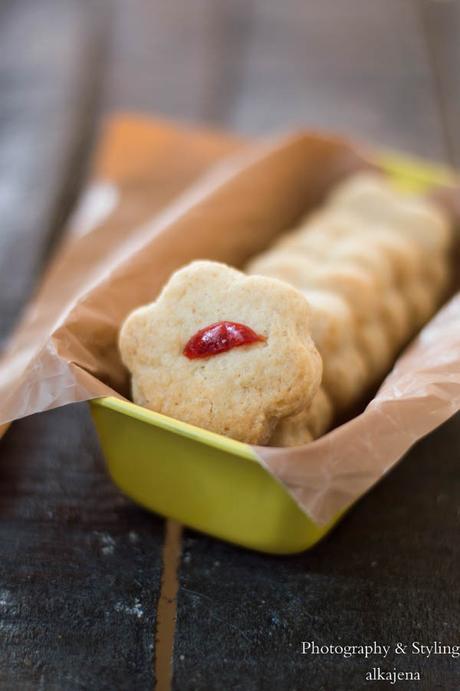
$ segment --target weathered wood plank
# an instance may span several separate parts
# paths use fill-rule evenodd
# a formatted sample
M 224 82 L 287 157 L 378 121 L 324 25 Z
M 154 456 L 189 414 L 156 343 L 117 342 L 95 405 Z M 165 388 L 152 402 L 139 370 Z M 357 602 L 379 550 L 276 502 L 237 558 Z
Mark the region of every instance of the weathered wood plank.
M 1 442 L 0 503 L 0 539 L 2 546 L 0 569 L 0 630 L 2 641 L 0 669 L 0 687 L 6 691 L 42 689 L 57 691 L 84 689 L 124 691 L 153 688 L 153 646 L 156 604 L 159 596 L 163 521 L 140 510 L 118 492 L 107 475 L 86 406 L 76 405 L 29 418 L 13 426 Z
M 156 603 L 159 592 L 163 522 L 137 509 L 117 492 L 106 474 L 85 405 L 75 406 L 16 423 L 1 442 L 0 501 L 0 538 L 3 544 L 0 571 L 0 629 L 2 636 L 0 687 L 6 690 L 153 689 L 153 648 Z M 6 336 L 33 287 L 43 259 L 77 191 L 90 143 L 100 83 L 106 29 L 96 3 L 81 3 L 76 0 L 20 0 L 2 5 L 0 25 L 0 210 L 2 229 L 0 240 L 0 334 Z
M 333 0 L 311 3 L 296 0 L 280 3 L 275 0 L 254 0 L 248 19 L 252 28 L 246 37 L 247 44 L 244 50 L 233 53 L 228 45 L 229 59 L 244 60 L 240 88 L 227 120 L 246 132 L 253 133 L 306 125 L 322 129 L 329 128 L 372 141 L 381 146 L 388 146 L 442 159 L 445 153 L 439 129 L 438 112 L 433 97 L 431 73 L 425 44 L 414 4 L 392 0 L 369 2 L 365 0 L 349 0 L 337 3 Z
M 99 12 L 82 11 L 80 4 L 74 0 L 61 3 L 56 0 L 20 0 L 2 7 L 0 27 L 0 213 L 2 228 L 0 239 L 0 299 L 1 329 L 3 337 L 16 321 L 19 310 L 34 285 L 44 256 L 54 233 L 61 227 L 63 218 L 78 188 L 92 125 L 102 59 L 103 35 Z
M 337 130 L 387 146 L 402 149 L 443 160 L 445 152 L 434 95 L 430 62 L 416 4 L 390 0 L 370 3 L 365 0 L 347 0 L 341 3 L 330 0 L 314 3 L 292 0 L 280 3 L 275 0 L 225 1 L 200 0 L 190 6 L 176 0 L 158 0 L 154 3 L 138 0 L 128 5 L 119 0 L 106 102 L 113 108 L 135 107 L 148 112 L 160 112 L 169 116 L 224 125 L 246 134 L 259 134 L 303 126 Z M 150 65 L 166 65 L 169 69 L 151 69 Z M 152 26 L 162 26 L 162 31 L 153 31 Z
M 432 65 L 433 79 L 437 93 L 440 116 L 444 129 L 445 146 L 449 162 L 460 168 L 460 85 L 459 81 L 460 61 L 460 6 L 458 2 L 447 0 L 441 2 L 434 0 L 420 0 L 420 11 L 423 28 Z
M 114 16 L 114 29 L 105 103 L 107 109 L 133 109 L 198 122 L 211 119 L 215 121 L 214 113 L 225 90 L 217 81 L 221 77 L 219 57 L 215 51 L 219 27 L 223 17 L 230 13 L 235 2 L 225 3 L 221 0 L 197 0 L 190 4 L 175 0 L 133 0 L 129 4 L 121 0 L 117 0 Z
M 207 691 L 229 687 L 235 691 L 330 689 L 337 691 L 368 688 L 363 675 L 374 666 L 422 672 L 423 680 L 419 688 L 456 690 L 460 682 L 459 666 L 454 659 L 437 655 L 428 661 L 417 657 L 390 655 L 385 661 L 377 657 L 344 659 L 337 656 L 301 655 L 301 642 L 315 640 L 318 644 L 355 645 L 377 642 L 383 644 L 439 641 L 453 645 L 457 639 L 460 605 L 459 594 L 460 550 L 458 541 L 460 482 L 458 471 L 460 455 L 459 417 L 421 442 L 385 480 L 358 504 L 326 540 L 309 553 L 284 559 L 258 555 L 188 532 L 184 540 L 175 652 L 175 689 L 182 691 Z

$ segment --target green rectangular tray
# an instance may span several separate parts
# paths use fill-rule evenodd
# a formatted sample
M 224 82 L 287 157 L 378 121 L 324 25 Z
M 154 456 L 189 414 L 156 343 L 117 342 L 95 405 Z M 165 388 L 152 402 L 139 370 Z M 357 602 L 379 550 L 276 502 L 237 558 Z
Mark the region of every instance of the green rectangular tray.
M 259 463 L 253 449 L 248 445 L 165 416 L 114 397 L 91 400 L 91 411 L 112 478 L 122 491 L 139 504 L 163 516 L 174 519 L 192 528 L 248 548 L 275 554 L 287 554 L 302 551 L 314 545 L 327 533 L 343 514 L 338 515 L 327 525 L 318 525 L 302 512 L 287 492 Z M 434 184 L 453 184 L 453 174 L 448 170 L 388 152 L 379 156 L 378 161 L 402 188 L 420 191 Z

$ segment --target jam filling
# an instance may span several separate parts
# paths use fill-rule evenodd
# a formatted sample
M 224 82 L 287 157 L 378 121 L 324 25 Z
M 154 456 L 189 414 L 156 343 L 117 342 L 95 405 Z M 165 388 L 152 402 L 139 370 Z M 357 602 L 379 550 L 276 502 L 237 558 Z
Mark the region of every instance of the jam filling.
M 249 345 L 258 342 L 266 341 L 266 337 L 258 334 L 246 325 L 239 323 L 227 321 L 221 321 L 205 327 L 192 336 L 185 346 L 183 353 L 189 359 L 205 358 L 225 352 L 237 347 Z

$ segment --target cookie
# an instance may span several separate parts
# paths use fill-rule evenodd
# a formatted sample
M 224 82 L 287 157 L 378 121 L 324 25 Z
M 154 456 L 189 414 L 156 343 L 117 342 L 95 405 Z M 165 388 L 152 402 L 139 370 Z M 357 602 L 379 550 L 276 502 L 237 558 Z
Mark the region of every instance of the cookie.
M 312 262 L 308 257 L 302 256 L 288 249 L 275 249 L 262 253 L 252 260 L 246 265 L 245 270 L 248 274 L 268 276 L 285 281 L 298 288 L 302 288 L 304 284 L 309 271 L 316 270 L 317 264 Z
M 365 217 L 372 220 L 377 220 L 383 209 L 394 204 L 395 192 L 388 182 L 384 175 L 374 172 L 365 171 L 350 176 L 334 188 L 327 201 L 329 207 L 338 207 L 343 210 Z
M 370 239 L 374 247 L 389 257 L 394 271 L 396 288 L 406 304 L 410 326 L 409 332 L 416 330 L 435 312 L 437 300 L 436 292 L 427 278 L 423 276 L 424 266 L 426 271 L 426 263 L 423 258 L 423 254 L 413 239 L 400 236 L 385 227 L 381 226 L 374 230 Z M 442 272 L 448 274 L 446 263 Z M 438 285 L 440 280 L 438 274 Z
M 285 239 L 274 246 L 273 250 L 284 250 L 300 254 L 313 259 L 319 259 L 325 262 L 332 262 L 345 265 L 355 265 L 366 270 L 371 271 L 382 286 L 392 283 L 394 274 L 389 259 L 369 243 L 363 243 L 362 237 L 357 233 L 340 237 L 330 237 L 327 233 L 327 225 L 324 233 L 310 233 L 306 231 L 291 233 Z
M 352 406 L 362 397 L 364 391 L 368 388 L 371 381 L 370 369 L 363 356 L 358 350 L 356 342 L 356 322 L 349 306 L 343 298 L 336 294 L 324 291 L 306 290 L 304 293 L 311 307 L 311 333 L 314 341 L 323 359 L 323 387 L 339 413 Z
M 329 255 L 329 260 L 339 263 L 354 265 L 372 273 L 380 288 L 385 289 L 389 286 L 393 285 L 395 278 L 395 274 L 390 260 L 388 256 L 374 247 L 370 237 L 369 241 L 363 242 L 363 237 L 357 234 L 335 242 L 335 245 Z
M 330 237 L 327 233 L 328 222 L 325 223 L 324 233 L 308 233 L 306 227 L 302 231 L 292 232 L 272 249 L 270 255 L 276 263 L 276 257 L 291 255 L 297 256 L 295 264 L 304 258 L 320 264 L 327 269 L 329 265 L 337 265 L 341 267 L 355 267 L 367 271 L 372 277 L 373 282 L 381 292 L 380 311 L 383 323 L 392 342 L 398 347 L 409 338 L 411 327 L 408 302 L 396 290 L 396 270 L 388 253 L 372 243 L 372 235 L 368 235 L 364 243 L 359 221 L 350 218 L 350 228 L 356 227 L 356 233 L 337 237 Z M 291 282 L 299 285 L 302 279 L 299 272 L 295 278 L 291 278 Z M 306 264 L 302 264 L 300 271 L 302 275 Z M 288 281 L 290 277 L 286 271 L 285 277 Z
M 306 423 L 310 432 L 315 439 L 321 436 L 331 427 L 334 415 L 334 411 L 332 403 L 329 397 L 322 386 L 320 387 L 312 402 L 306 412 L 305 417 Z M 287 421 L 289 418 L 285 418 Z
M 323 372 L 322 385 L 332 402 L 337 414 L 349 411 L 361 400 L 373 382 L 373 374 L 362 353 L 353 345 L 347 345 L 332 353 L 323 361 Z
M 412 326 L 412 331 L 414 332 L 421 328 L 430 318 L 436 312 L 438 305 L 438 299 L 436 293 L 428 282 L 419 279 L 407 283 L 405 289 L 405 293 L 408 302 L 410 319 Z
M 247 272 L 275 277 L 288 282 L 300 290 L 316 289 L 334 292 L 342 296 L 350 305 L 358 318 L 367 317 L 371 314 L 375 314 L 378 309 L 379 298 L 376 282 L 371 273 L 359 267 L 348 265 L 332 264 L 304 256 L 291 250 L 284 249 L 267 253 L 252 261 L 247 267 Z
M 383 213 L 373 217 L 354 213 L 347 208 L 325 206 L 311 227 L 306 226 L 295 233 L 290 233 L 290 244 L 294 245 L 294 237 L 298 248 L 318 253 L 318 248 L 322 248 L 323 256 L 347 255 L 362 266 L 366 266 L 376 272 L 376 278 L 388 280 L 390 270 L 393 280 L 418 276 L 432 285 L 436 293 L 442 297 L 449 282 L 448 257 L 453 238 L 453 229 L 446 219 L 438 218 L 438 224 L 434 224 L 431 233 L 435 240 L 431 243 L 424 242 L 423 234 L 414 218 L 409 223 L 405 217 L 387 218 Z M 382 273 L 384 269 L 375 262 L 376 255 L 381 257 L 385 264 L 386 276 Z M 348 250 L 348 242 L 362 248 L 356 252 Z M 422 206 L 426 204 L 425 200 L 419 200 L 417 205 Z M 437 209 L 433 206 L 433 213 L 439 215 Z M 373 257 L 365 255 L 372 253 Z
M 310 406 L 295 415 L 285 418 L 279 422 L 270 440 L 270 446 L 296 446 L 305 444 L 321 436 L 330 428 L 333 418 L 333 407 L 331 402 L 324 389 L 320 387 Z
M 122 360 L 132 375 L 132 389 L 134 401 L 151 409 L 184 421 L 248 443 L 263 444 L 268 441 L 278 421 L 308 407 L 316 394 L 320 385 L 322 368 L 321 359 L 309 333 L 310 311 L 307 301 L 298 291 L 282 282 L 259 276 L 247 276 L 223 264 L 197 260 L 173 274 L 156 301 L 135 311 L 127 318 L 120 331 L 119 343 Z
M 428 263 L 424 258 L 424 254 L 412 239 L 400 236 L 384 227 L 379 227 L 373 232 L 371 240 L 372 244 L 381 251 L 389 256 L 395 273 L 395 283 L 399 293 L 407 305 L 410 327 L 409 332 L 415 331 L 431 317 L 436 310 L 443 292 L 447 287 L 449 276 L 449 272 L 447 259 L 440 259 L 439 254 L 434 254 Z
M 381 310 L 383 322 L 393 345 L 397 349 L 409 339 L 412 331 L 412 321 L 408 301 L 396 288 L 388 287 L 382 294 Z
M 314 438 L 305 422 L 303 412 L 286 419 L 286 422 L 281 421 L 277 426 L 268 444 L 274 447 L 287 447 L 300 446 L 312 442 Z
M 382 298 L 371 273 L 358 267 L 347 265 L 320 263 L 286 250 L 271 253 L 251 264 L 250 268 L 286 281 L 303 291 L 310 289 L 332 292 L 343 298 L 349 306 L 353 314 L 357 348 L 362 354 L 371 371 L 371 381 L 374 381 L 388 369 L 394 352 L 391 336 L 383 321 Z
M 387 332 L 383 325 L 379 319 L 369 319 L 359 323 L 357 338 L 358 346 L 370 368 L 371 376 L 371 382 L 376 381 L 386 373 L 389 368 L 395 353 Z
M 437 303 L 440 304 L 445 298 L 449 290 L 451 279 L 450 272 L 446 270 L 447 261 L 446 257 L 441 254 L 432 253 L 429 261 L 425 262 L 422 272 L 422 281 L 425 280 L 432 289 Z
M 318 258 L 327 258 L 333 248 L 331 238 L 324 233 L 314 232 L 310 232 L 305 228 L 291 232 L 284 236 L 273 246 L 273 250 L 286 250 L 296 252 L 298 251 L 307 256 Z
M 356 342 L 355 320 L 351 309 L 347 302 L 339 295 L 331 291 L 310 289 L 306 289 L 302 291 L 310 305 L 311 311 L 311 335 L 324 360 L 341 348 Z
M 399 235 L 383 225 L 377 224 L 372 230 L 370 237 L 366 239 L 377 251 L 385 255 L 388 259 L 392 267 L 393 275 L 393 279 L 396 285 L 403 288 L 406 282 L 421 278 L 422 272 L 422 257 L 419 248 L 413 239 Z
M 354 236 L 338 242 L 331 250 L 328 256 L 328 261 L 344 266 L 355 266 L 369 272 L 375 280 L 380 291 L 381 296 L 379 310 L 383 324 L 392 342 L 398 346 L 409 337 L 411 326 L 408 305 L 406 301 L 396 288 L 395 283 L 395 272 L 388 256 L 373 246 L 371 237 L 367 243 L 360 237 Z
M 317 210 L 303 218 L 297 227 L 297 231 L 301 234 L 310 236 L 313 235 L 333 237 L 351 237 L 355 233 L 357 224 L 362 224 L 362 220 L 355 214 L 351 213 L 327 203 Z
M 419 245 L 429 252 L 449 249 L 453 239 L 452 230 L 447 218 L 440 209 L 427 199 L 416 195 L 404 193 L 398 190 L 384 176 L 368 173 L 364 173 L 353 176 L 340 185 L 329 198 L 328 203 L 333 206 L 367 219 L 371 222 L 378 222 L 407 237 L 413 238 Z
M 399 295 L 397 307 L 394 292 L 392 297 L 387 295 L 387 289 L 382 295 L 382 316 L 389 330 L 390 337 L 395 340 L 396 344 L 400 345 L 432 315 L 445 294 L 449 283 L 449 273 L 446 259 L 434 251 L 429 262 L 424 259 L 424 253 L 413 238 L 401 236 L 387 227 L 378 224 L 372 225 L 372 230 L 367 229 L 366 224 L 341 211 L 333 211 L 330 215 L 326 214 L 327 220 L 324 224 L 323 229 L 327 236 L 318 234 L 318 243 L 315 238 L 305 239 L 305 247 L 310 243 L 326 246 L 329 242 L 339 248 L 343 244 L 352 242 L 361 243 L 364 248 L 370 248 L 385 258 L 387 267 L 391 267 L 392 282 Z M 381 282 L 389 278 L 389 274 L 384 275 L 379 271 L 375 271 L 376 278 Z M 404 325 L 399 338 L 395 337 L 401 324 L 405 325 L 408 321 L 408 330 Z M 330 251 L 332 256 L 336 253 L 341 254 L 340 249 Z

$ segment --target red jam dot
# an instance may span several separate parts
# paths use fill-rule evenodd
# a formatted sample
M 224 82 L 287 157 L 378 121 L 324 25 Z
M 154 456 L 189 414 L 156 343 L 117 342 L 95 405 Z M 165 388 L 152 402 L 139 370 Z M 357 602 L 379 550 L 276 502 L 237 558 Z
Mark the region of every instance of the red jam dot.
M 189 359 L 205 358 L 225 352 L 237 347 L 243 346 L 265 341 L 266 337 L 258 334 L 244 324 L 227 321 L 222 321 L 210 325 L 200 330 L 189 339 L 182 353 Z

